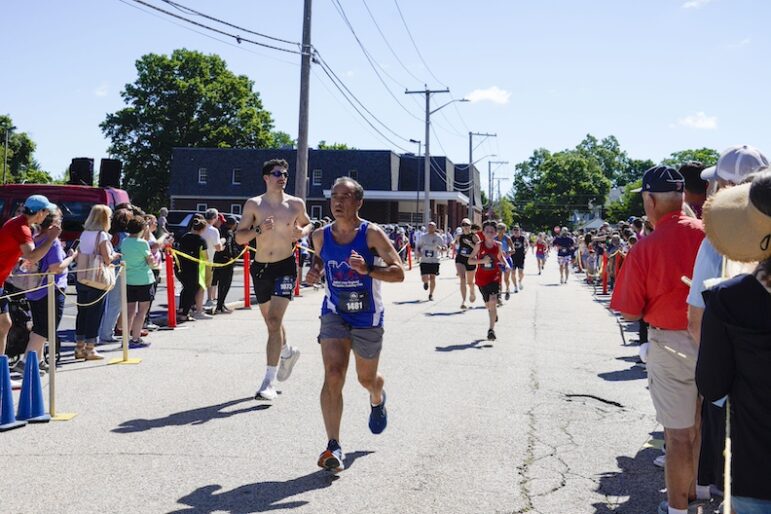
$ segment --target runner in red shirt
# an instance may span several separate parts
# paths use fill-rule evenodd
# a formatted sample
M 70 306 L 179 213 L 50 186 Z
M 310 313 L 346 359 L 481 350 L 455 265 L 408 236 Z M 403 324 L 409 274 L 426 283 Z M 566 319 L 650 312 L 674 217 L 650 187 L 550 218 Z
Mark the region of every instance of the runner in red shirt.
M 483 225 L 483 232 L 484 240 L 477 244 L 468 260 L 469 264 L 477 264 L 475 282 L 481 293 L 489 315 L 489 329 L 487 335 L 489 341 L 497 340 L 494 329 L 497 318 L 497 299 L 500 292 L 500 280 L 501 270 L 498 265 L 500 263 L 506 272 L 511 269 L 505 258 L 501 243 L 495 240 L 497 234 L 496 221 L 486 221 Z
M 54 224 L 47 229 L 45 242 L 36 248 L 34 244 L 30 227 L 34 224 L 40 224 L 47 216 L 49 212 L 56 212 L 57 207 L 44 196 L 40 195 L 34 195 L 27 198 L 23 206 L 23 213 L 5 223 L 0 230 L 0 355 L 4 355 L 5 351 L 7 336 L 12 324 L 8 309 L 8 300 L 4 292 L 4 283 L 21 257 L 34 264 L 45 256 L 53 243 L 61 233 L 61 226 Z

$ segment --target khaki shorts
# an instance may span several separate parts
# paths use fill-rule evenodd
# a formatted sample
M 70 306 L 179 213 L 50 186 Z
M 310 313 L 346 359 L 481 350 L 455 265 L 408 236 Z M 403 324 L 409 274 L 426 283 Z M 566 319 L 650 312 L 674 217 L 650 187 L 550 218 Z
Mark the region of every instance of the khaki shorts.
M 695 425 L 698 394 L 695 378 L 695 372 L 698 350 L 687 331 L 662 330 L 651 327 L 649 333 L 650 343 L 647 366 L 649 390 L 655 408 L 657 421 L 668 429 L 684 429 Z
M 212 286 L 213 278 L 213 267 L 211 266 L 206 266 L 205 269 L 205 284 L 207 288 Z

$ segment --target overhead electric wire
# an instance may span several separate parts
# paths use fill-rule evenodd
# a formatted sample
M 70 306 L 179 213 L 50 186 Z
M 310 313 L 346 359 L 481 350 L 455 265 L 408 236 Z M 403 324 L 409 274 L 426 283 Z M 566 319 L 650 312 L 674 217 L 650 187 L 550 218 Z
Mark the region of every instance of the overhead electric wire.
M 201 23 L 156 6 L 142 0 L 131 0 L 134 2 L 140 4 L 167 15 L 184 21 L 191 24 L 220 34 L 235 39 L 237 43 L 246 42 L 259 46 L 275 50 L 293 54 L 302 55 L 302 51 L 284 48 L 245 38 Z
M 178 3 L 171 0 L 161 0 L 161 1 L 178 9 L 179 10 L 183 10 L 189 13 L 194 14 L 218 23 L 224 25 L 261 37 L 271 40 L 288 44 L 294 45 L 301 49 L 302 47 L 301 43 L 294 41 L 287 40 L 272 36 L 235 25 L 231 23 L 206 14 Z
M 407 33 L 415 49 L 418 56 L 423 64 L 425 68 L 434 79 L 441 85 L 447 88 L 448 86 L 440 81 L 436 76 L 431 70 L 422 55 L 417 45 L 399 5 L 398 0 L 394 0 L 394 3 Z
M 391 90 L 380 73 L 377 68 L 380 67 L 384 74 L 397 84 L 406 89 L 408 88 L 389 74 L 380 64 L 375 61 L 360 39 L 347 16 L 339 0 L 331 0 L 336 9 L 350 31 L 362 51 L 370 66 L 388 93 L 401 108 L 409 115 L 418 120 L 422 119 L 406 107 Z
M 390 44 L 384 33 L 373 14 L 368 5 L 366 0 L 362 0 L 366 10 L 386 45 L 391 52 L 394 57 L 406 72 L 416 80 L 420 82 L 425 82 L 418 77 L 406 66 Z

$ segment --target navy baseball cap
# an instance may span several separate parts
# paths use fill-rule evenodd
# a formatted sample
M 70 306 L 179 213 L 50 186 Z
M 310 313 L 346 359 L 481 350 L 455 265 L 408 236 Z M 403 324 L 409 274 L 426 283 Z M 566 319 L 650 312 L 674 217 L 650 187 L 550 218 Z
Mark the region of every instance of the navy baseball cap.
M 29 212 L 34 214 L 42 210 L 46 210 L 50 212 L 56 212 L 57 206 L 49 201 L 46 196 L 40 195 L 30 195 L 26 200 L 24 204 L 25 209 Z
M 655 166 L 645 171 L 642 182 L 642 187 L 632 190 L 632 192 L 649 192 L 653 193 L 676 192 L 684 192 L 684 177 L 680 172 L 669 166 Z

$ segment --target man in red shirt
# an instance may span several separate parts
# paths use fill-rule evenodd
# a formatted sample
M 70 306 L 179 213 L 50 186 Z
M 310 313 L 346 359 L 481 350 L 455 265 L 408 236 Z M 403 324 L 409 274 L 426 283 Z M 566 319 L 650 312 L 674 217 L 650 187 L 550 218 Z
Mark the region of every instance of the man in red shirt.
M 12 324 L 8 309 L 8 300 L 4 292 L 4 283 L 21 257 L 30 262 L 35 263 L 45 256 L 54 241 L 61 234 L 61 227 L 55 223 L 46 230 L 46 241 L 36 249 L 32 236 L 30 226 L 34 224 L 40 224 L 50 212 L 55 212 L 57 207 L 44 196 L 40 195 L 31 195 L 23 205 L 23 213 L 6 222 L 0 229 L 0 356 L 5 353 L 7 336 Z
M 667 449 L 666 468 L 666 481 L 668 500 L 659 506 L 659 514 L 678 514 L 687 512 L 689 499 L 695 499 L 696 464 L 698 460 L 698 394 L 695 382 L 695 369 L 698 351 L 687 330 L 688 324 L 686 298 L 689 290 L 682 277 L 691 277 L 696 256 L 704 234 L 700 220 L 682 214 L 684 182 L 682 175 L 672 167 L 658 166 L 646 171 L 643 178 L 642 195 L 646 215 L 655 228 L 651 234 L 632 247 L 620 271 L 610 304 L 612 309 L 620 312 L 628 320 L 643 320 L 650 324 L 650 346 L 647 365 L 649 389 L 656 412 L 657 420 L 664 426 Z

